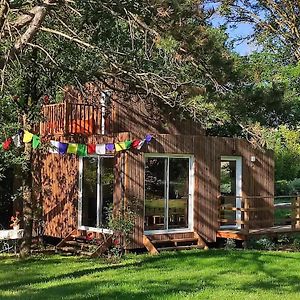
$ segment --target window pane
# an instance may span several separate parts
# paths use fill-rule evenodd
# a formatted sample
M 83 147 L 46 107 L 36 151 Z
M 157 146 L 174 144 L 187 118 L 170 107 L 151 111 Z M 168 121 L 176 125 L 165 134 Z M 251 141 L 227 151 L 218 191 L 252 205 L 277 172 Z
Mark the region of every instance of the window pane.
M 85 226 L 96 227 L 97 221 L 97 174 L 98 158 L 83 158 L 83 171 L 82 194 L 82 223 L 81 225 Z
M 165 229 L 165 201 L 166 191 L 165 193 L 166 185 L 165 178 L 166 158 L 146 158 L 145 181 L 145 230 L 158 230 Z
M 189 186 L 189 158 L 170 158 L 169 163 L 169 224 L 168 229 L 181 228 L 188 228 L 188 220 Z
M 113 202 L 113 198 L 114 176 L 114 158 L 102 158 L 102 174 L 101 178 L 102 198 L 102 214 L 100 217 L 100 227 L 104 228 L 107 227 L 108 223 L 108 214 L 110 209 L 112 209 Z
M 221 204 L 227 209 L 231 209 L 232 207 L 236 207 L 236 198 L 233 196 L 236 196 L 236 161 L 230 161 L 222 161 L 221 164 L 221 178 L 220 189 L 221 195 L 226 196 L 232 196 L 223 198 L 222 202 Z M 236 213 L 237 212 L 228 210 L 229 211 L 223 211 L 222 209 L 221 214 L 221 219 L 235 220 L 236 218 Z M 236 225 L 236 221 L 231 221 L 233 222 L 227 222 L 223 224 L 225 225 Z

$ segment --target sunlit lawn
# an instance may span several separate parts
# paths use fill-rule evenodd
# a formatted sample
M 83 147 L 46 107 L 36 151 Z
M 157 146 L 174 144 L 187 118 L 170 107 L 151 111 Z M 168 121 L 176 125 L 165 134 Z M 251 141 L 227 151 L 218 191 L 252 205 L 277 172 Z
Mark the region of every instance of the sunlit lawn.
M 75 257 L 50 256 L 38 257 L 25 261 L 7 257 L 0 257 L 0 299 L 105 299 L 228 299 L 232 300 L 255 299 L 263 300 L 288 299 L 300 299 L 300 253 L 241 251 L 229 251 L 219 250 L 201 251 L 194 250 L 182 252 L 164 253 L 158 256 L 140 255 L 131 255 L 118 264 L 114 265 L 107 264 L 100 260 Z

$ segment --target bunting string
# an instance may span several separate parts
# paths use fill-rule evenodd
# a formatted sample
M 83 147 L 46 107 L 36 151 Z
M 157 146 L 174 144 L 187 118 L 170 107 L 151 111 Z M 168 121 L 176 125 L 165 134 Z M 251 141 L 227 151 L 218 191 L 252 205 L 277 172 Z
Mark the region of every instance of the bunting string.
M 49 149 L 49 153 L 62 155 L 67 154 L 72 154 L 80 156 L 97 155 L 112 154 L 117 153 L 122 151 L 133 150 L 141 150 L 144 145 L 150 143 L 153 137 L 151 134 L 147 134 L 144 139 L 140 140 L 139 139 L 122 141 L 122 142 L 111 143 L 95 144 L 91 144 L 69 143 L 52 140 L 48 144 Z M 8 138 L 0 144 L 0 150 L 7 151 L 13 147 L 18 148 L 22 147 L 22 143 L 32 143 L 32 148 L 37 149 L 41 147 L 42 142 L 41 137 L 30 132 L 26 130 L 19 130 L 18 133 L 13 136 Z

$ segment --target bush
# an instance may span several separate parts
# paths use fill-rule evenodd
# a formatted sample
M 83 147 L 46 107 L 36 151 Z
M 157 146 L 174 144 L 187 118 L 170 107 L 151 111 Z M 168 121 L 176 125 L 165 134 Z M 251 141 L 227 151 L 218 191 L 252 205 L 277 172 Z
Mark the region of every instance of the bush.
M 276 249 L 276 245 L 275 244 L 272 240 L 267 237 L 263 237 L 259 239 L 256 239 L 252 238 L 248 240 L 247 244 L 247 248 L 261 250 L 272 250 Z
M 234 239 L 227 238 L 229 239 L 226 239 L 224 248 L 227 250 L 231 250 L 236 248 L 236 243 Z
M 279 196 L 286 195 L 290 195 L 292 190 L 292 188 L 290 182 L 286 180 L 280 180 L 275 182 L 275 194 Z
M 295 178 L 295 179 L 289 182 L 290 190 L 291 194 L 299 194 L 300 192 L 300 178 Z

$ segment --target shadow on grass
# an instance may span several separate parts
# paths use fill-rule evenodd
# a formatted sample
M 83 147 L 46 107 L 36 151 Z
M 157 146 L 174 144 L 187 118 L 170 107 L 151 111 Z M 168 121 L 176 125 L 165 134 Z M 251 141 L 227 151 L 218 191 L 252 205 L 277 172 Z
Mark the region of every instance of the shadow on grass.
M 173 296 L 179 298 L 186 294 L 200 293 L 206 289 L 223 289 L 224 281 L 220 282 L 220 278 L 231 273 L 250 274 L 262 273 L 266 277 L 263 281 L 254 275 L 248 283 L 240 283 L 235 287 L 233 282 L 228 282 L 236 290 L 248 293 L 259 290 L 268 291 L 285 289 L 289 292 L 300 292 L 300 276 L 295 275 L 300 267 L 300 255 L 292 255 L 288 253 L 263 252 L 255 251 L 233 251 L 213 250 L 211 251 L 196 251 L 168 253 L 157 256 L 136 256 L 117 265 L 108 265 L 95 260 L 76 258 L 49 257 L 39 260 L 34 258 L 24 261 L 13 260 L 0 267 L 0 272 L 5 272 L 4 268 L 14 268 L 14 274 L 7 273 L 7 280 L 0 282 L 0 299 L 59 299 L 63 297 L 67 299 L 158 299 Z M 275 262 L 287 260 L 287 263 L 292 264 L 293 274 L 287 275 L 286 270 L 281 270 L 282 264 Z M 58 274 L 52 275 L 47 274 L 47 268 L 53 268 L 66 263 L 66 268 L 58 269 Z M 18 289 L 18 295 L 7 293 L 1 296 L 1 291 L 12 291 Z M 173 272 L 180 270 L 179 277 L 172 276 Z M 22 270 L 28 269 L 25 274 L 21 274 Z M 72 268 L 68 268 L 68 263 L 73 264 Z M 14 277 L 16 273 L 19 277 Z

